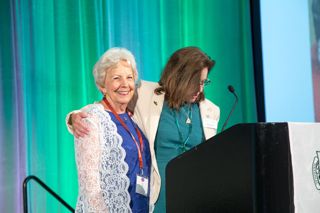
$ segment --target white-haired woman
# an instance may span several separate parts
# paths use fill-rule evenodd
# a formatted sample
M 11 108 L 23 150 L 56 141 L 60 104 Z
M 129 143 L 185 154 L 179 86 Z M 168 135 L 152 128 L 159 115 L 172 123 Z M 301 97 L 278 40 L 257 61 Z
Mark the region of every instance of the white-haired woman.
M 83 107 L 81 111 L 85 112 L 89 115 L 85 120 L 86 127 L 90 129 L 89 134 L 81 138 L 75 138 L 75 146 L 79 185 L 79 191 L 76 212 L 149 212 L 150 181 L 150 171 L 151 161 L 149 145 L 147 139 L 139 128 L 132 120 L 127 110 L 128 103 L 133 98 L 135 89 L 135 81 L 137 77 L 136 63 L 133 55 L 127 50 L 123 48 L 111 48 L 103 54 L 96 64 L 93 71 L 95 82 L 103 97 L 101 101 Z

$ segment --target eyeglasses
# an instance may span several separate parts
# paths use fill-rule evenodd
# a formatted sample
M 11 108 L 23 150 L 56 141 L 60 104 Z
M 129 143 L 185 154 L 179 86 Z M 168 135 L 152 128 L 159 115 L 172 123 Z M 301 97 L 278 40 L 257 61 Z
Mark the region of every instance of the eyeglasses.
M 205 79 L 201 81 L 200 82 L 200 86 L 206 86 L 210 84 L 211 82 L 211 80 L 209 79 Z

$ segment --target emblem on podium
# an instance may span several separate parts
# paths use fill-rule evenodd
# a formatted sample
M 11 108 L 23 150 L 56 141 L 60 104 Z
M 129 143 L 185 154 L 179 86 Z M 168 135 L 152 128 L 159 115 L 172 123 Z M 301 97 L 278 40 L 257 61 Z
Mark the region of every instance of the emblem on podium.
M 320 190 L 320 162 L 319 164 L 320 156 L 320 151 L 316 151 L 316 156 L 314 158 L 312 168 L 313 177 L 315 185 L 317 190 Z

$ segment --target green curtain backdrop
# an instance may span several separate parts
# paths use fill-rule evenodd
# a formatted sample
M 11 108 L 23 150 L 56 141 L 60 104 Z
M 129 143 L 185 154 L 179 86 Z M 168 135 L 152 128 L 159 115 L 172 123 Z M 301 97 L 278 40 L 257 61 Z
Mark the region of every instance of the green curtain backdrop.
M 209 76 L 213 83 L 205 89 L 206 97 L 221 107 L 220 130 L 234 101 L 234 97 L 226 90 L 229 83 L 234 86 L 240 99 L 239 103 L 227 127 L 237 123 L 256 121 L 256 112 L 252 56 L 249 0 L 236 1 L 231 0 L 72 0 L 3 0 L 0 4 L 0 160 L 0 212 L 22 212 L 22 182 L 27 175 L 36 175 L 74 207 L 76 203 L 77 193 L 77 175 L 74 157 L 73 137 L 67 132 L 64 119 L 67 113 L 101 98 L 95 86 L 91 72 L 93 65 L 104 51 L 113 46 L 125 47 L 132 51 L 136 58 L 141 79 L 157 81 L 168 58 L 176 49 L 187 46 L 198 46 L 218 62 Z M 31 180 L 30 185 L 30 212 L 69 212 Z

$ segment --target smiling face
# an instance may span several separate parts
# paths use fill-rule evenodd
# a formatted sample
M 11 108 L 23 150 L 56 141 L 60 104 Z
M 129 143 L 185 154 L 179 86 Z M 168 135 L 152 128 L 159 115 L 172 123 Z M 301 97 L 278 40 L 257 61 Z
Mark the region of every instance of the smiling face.
M 203 92 L 204 86 L 204 84 L 200 82 L 204 82 L 207 78 L 208 74 L 208 68 L 206 67 L 201 70 L 200 79 L 199 86 L 198 84 L 199 88 L 198 91 L 195 93 L 189 101 L 190 103 L 194 103 L 198 98 L 201 92 Z
M 127 61 L 119 61 L 115 67 L 111 68 L 106 71 L 106 75 L 104 85 L 100 86 L 99 87 L 103 94 L 105 94 L 107 99 L 111 105 L 117 113 L 124 113 L 129 102 L 132 98 L 134 94 L 135 84 L 134 74 L 132 69 L 130 65 Z

